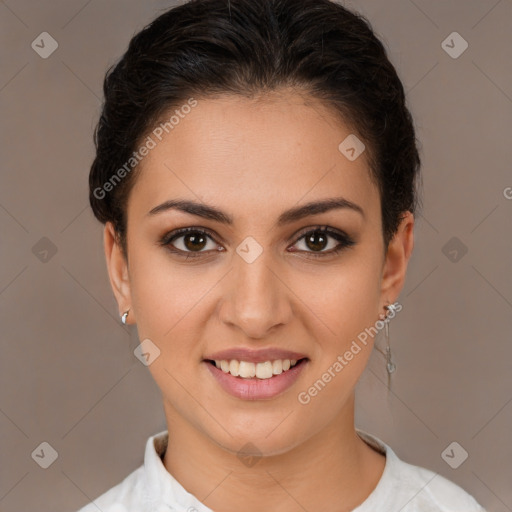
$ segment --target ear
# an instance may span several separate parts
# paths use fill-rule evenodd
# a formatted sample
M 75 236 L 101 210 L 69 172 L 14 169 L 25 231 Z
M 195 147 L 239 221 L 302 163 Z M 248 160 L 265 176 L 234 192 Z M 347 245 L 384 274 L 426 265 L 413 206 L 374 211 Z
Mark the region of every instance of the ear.
M 120 310 L 120 316 L 127 310 L 131 308 L 131 296 L 128 269 L 128 265 L 119 243 L 112 222 L 106 222 L 104 230 L 104 248 L 108 272 L 111 286 Z M 134 313 L 131 309 L 126 324 L 133 323 L 134 317 Z
M 414 224 L 414 217 L 412 213 L 408 211 L 403 214 L 402 220 L 395 235 L 389 244 L 384 262 L 381 283 L 381 301 L 382 299 L 381 312 L 386 304 L 394 303 L 399 295 L 404 285 L 407 267 L 414 245 L 414 236 L 413 232 Z

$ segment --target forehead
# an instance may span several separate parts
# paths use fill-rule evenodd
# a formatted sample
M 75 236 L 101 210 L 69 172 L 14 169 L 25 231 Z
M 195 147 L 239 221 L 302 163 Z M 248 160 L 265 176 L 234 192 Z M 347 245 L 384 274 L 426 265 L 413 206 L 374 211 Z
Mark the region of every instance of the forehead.
M 365 152 L 351 162 L 338 147 L 352 132 L 331 109 L 312 98 L 295 93 L 281 93 L 250 99 L 232 95 L 212 98 L 197 99 L 196 106 L 182 111 L 165 130 L 150 133 L 154 146 L 142 160 L 137 179 L 129 200 L 129 210 L 139 214 L 146 213 L 157 204 L 176 197 L 203 201 L 243 215 L 272 213 L 277 215 L 284 209 L 300 203 L 335 196 L 342 196 L 360 205 L 371 215 L 371 211 L 379 208 L 378 191 L 371 180 Z M 164 120 L 168 120 L 176 110 L 180 110 L 179 106 L 174 108 Z

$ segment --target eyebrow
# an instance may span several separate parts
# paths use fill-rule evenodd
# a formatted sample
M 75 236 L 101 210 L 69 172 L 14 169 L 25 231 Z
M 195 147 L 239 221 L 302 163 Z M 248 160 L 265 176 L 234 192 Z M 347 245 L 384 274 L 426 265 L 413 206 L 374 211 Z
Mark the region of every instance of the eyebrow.
M 311 215 L 319 214 L 338 209 L 349 209 L 357 212 L 365 218 L 364 210 L 357 204 L 342 197 L 336 197 L 323 200 L 306 203 L 305 205 L 294 207 L 282 213 L 278 218 L 277 225 L 279 227 L 289 224 Z M 181 200 L 177 199 L 166 201 L 150 210 L 147 215 L 153 216 L 159 213 L 171 210 L 176 210 L 207 219 L 212 220 L 231 226 L 235 223 L 232 216 L 215 207 L 188 200 Z

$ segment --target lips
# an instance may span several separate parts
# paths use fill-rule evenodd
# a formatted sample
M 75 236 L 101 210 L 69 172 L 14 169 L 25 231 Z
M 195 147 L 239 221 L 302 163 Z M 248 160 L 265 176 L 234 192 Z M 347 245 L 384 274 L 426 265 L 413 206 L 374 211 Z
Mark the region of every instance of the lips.
M 210 374 L 219 385 L 229 394 L 239 399 L 250 400 L 272 399 L 284 392 L 294 384 L 304 370 L 308 366 L 309 360 L 303 353 L 274 348 L 251 350 L 243 348 L 236 348 L 213 353 L 203 360 Z M 277 370 L 275 366 L 277 362 Z
M 308 366 L 309 360 L 302 358 L 295 366 L 284 372 L 267 379 L 251 378 L 244 378 L 232 376 L 230 373 L 226 373 L 209 363 L 204 363 L 207 370 L 217 384 L 228 394 L 239 399 L 246 400 L 266 400 L 273 399 L 277 397 L 293 386 L 301 374 Z

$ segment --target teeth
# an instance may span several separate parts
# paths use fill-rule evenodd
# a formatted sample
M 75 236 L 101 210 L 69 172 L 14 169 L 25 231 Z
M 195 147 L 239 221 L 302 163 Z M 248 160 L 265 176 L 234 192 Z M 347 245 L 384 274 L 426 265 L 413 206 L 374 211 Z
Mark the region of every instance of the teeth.
M 273 376 L 273 366 L 272 362 L 268 361 L 265 362 L 256 364 L 256 377 L 260 379 L 267 379 Z
M 250 378 L 256 377 L 260 379 L 269 379 L 274 375 L 278 375 L 288 370 L 297 364 L 297 360 L 284 359 L 286 360 L 265 361 L 265 362 L 256 363 L 234 360 L 216 360 L 214 365 L 225 373 L 229 373 L 235 377 Z
M 256 368 L 254 363 L 250 362 L 240 361 L 239 366 L 239 376 L 243 378 L 251 378 L 255 376 L 256 374 Z
M 274 375 L 277 375 L 282 373 L 283 369 L 282 360 L 277 360 L 272 363 L 272 370 Z
M 234 376 L 239 376 L 239 362 L 236 360 L 231 360 L 229 364 L 229 372 Z

